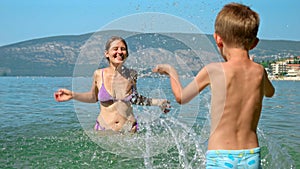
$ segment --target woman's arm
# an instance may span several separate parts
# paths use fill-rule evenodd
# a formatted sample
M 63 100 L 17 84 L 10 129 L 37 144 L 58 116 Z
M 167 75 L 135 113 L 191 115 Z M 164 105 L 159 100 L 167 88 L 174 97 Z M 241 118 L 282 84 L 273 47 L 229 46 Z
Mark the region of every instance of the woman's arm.
M 161 110 L 165 113 L 169 112 L 170 110 L 169 111 L 170 106 L 170 102 L 166 99 L 155 99 L 146 97 L 139 94 L 135 91 L 132 95 L 131 103 L 136 105 L 147 106 L 159 106 Z
M 130 100 L 132 104 L 144 106 L 159 106 L 164 113 L 165 113 L 169 112 L 170 104 L 170 102 L 166 99 L 159 99 L 149 98 L 139 94 L 137 91 L 136 83 L 137 81 L 137 73 L 135 73 L 134 77 L 131 78 L 134 80 L 132 95 L 132 96 L 131 100 Z
M 91 89 L 89 92 L 80 93 L 71 91 L 72 90 L 64 89 L 60 89 L 56 92 L 54 93 L 54 97 L 56 101 L 61 102 L 68 101 L 72 99 L 74 99 L 83 102 L 89 103 L 93 103 L 97 102 L 98 99 L 97 98 L 98 89 L 96 83 L 97 83 L 95 79 L 96 79 L 96 71 L 94 74 L 94 77 Z

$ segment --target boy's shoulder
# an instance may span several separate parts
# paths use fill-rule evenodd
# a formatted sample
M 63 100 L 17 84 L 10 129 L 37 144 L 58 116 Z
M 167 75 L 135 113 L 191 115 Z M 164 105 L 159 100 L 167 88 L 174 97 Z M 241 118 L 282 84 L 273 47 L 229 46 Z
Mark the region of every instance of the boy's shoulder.
M 207 64 L 204 68 L 205 69 L 208 71 L 212 71 L 223 70 L 223 62 L 215 62 Z
M 212 62 L 214 63 L 210 63 L 205 66 L 202 70 L 206 71 L 206 72 L 210 79 L 213 78 L 223 76 L 224 74 L 223 62 Z

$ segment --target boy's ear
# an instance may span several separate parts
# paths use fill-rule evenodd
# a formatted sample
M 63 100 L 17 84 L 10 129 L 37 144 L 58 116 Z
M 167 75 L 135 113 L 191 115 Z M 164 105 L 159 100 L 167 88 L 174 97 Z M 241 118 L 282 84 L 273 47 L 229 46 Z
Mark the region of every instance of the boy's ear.
M 259 38 L 255 38 L 255 39 L 253 43 L 250 48 L 250 50 L 251 50 L 256 47 L 259 41 Z
M 223 47 L 223 43 L 222 39 L 218 34 L 214 33 L 214 35 L 213 35 L 215 40 L 218 47 Z

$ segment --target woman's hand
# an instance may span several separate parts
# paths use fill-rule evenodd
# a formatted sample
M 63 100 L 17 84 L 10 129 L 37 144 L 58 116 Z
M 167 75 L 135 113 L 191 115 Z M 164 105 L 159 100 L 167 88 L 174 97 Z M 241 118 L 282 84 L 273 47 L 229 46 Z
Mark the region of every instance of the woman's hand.
M 67 89 L 59 89 L 58 91 L 54 93 L 54 99 L 58 102 L 68 101 L 72 99 L 73 98 L 73 94 L 72 91 L 71 91 Z
M 165 113 L 168 113 L 170 110 L 171 106 L 169 101 L 165 99 L 160 99 L 162 100 L 159 100 L 158 106 L 159 106 L 161 110 Z

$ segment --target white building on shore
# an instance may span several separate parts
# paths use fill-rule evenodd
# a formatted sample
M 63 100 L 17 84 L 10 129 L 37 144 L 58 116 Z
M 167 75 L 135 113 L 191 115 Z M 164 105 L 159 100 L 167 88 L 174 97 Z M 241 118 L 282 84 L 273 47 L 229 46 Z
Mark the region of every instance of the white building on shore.
M 299 55 L 296 59 L 296 61 L 296 63 L 294 58 L 292 58 L 288 59 L 274 63 L 271 64 L 271 72 L 273 76 L 277 76 L 292 77 L 297 77 L 298 80 L 300 77 L 300 66 L 299 59 L 300 61 L 300 57 Z

